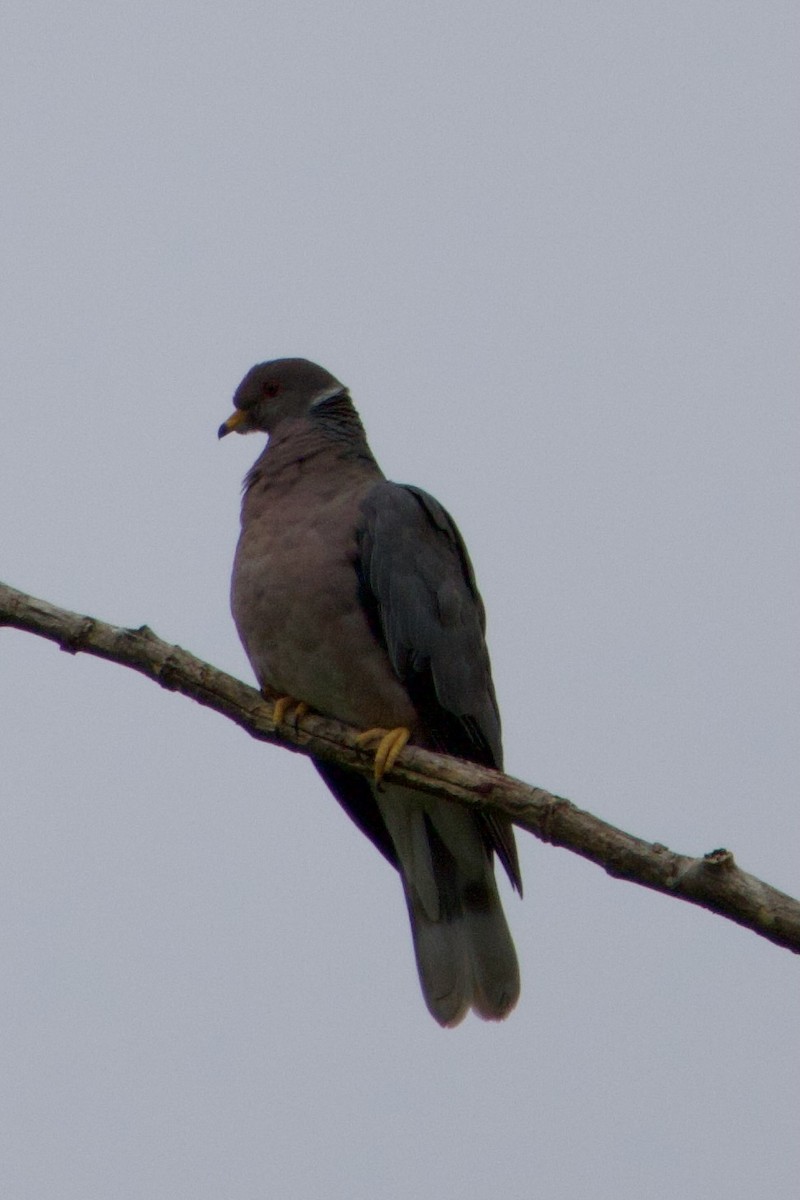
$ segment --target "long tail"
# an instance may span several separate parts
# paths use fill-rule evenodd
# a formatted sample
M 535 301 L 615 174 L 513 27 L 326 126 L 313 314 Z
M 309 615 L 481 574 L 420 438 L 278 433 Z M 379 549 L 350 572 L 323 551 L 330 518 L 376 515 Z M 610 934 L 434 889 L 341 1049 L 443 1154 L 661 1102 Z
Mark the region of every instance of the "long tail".
M 519 998 L 520 982 L 517 957 L 498 894 L 491 857 L 475 816 L 452 805 L 403 789 L 391 787 L 375 795 L 398 854 L 422 990 L 429 1011 L 442 1026 L 456 1026 L 472 1007 L 484 1020 L 501 1020 L 511 1011 Z

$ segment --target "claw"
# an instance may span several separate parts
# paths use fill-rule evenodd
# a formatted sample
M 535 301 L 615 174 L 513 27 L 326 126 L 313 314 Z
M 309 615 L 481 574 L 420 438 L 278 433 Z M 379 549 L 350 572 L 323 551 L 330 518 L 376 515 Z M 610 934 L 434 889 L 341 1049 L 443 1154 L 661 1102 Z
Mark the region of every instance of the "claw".
M 356 744 L 362 746 L 377 742 L 374 763 L 374 778 L 376 783 L 380 783 L 385 773 L 391 770 L 395 763 L 398 756 L 410 739 L 411 731 L 406 727 L 398 727 L 391 730 L 380 728 L 374 728 L 364 731 L 355 738 Z
M 275 700 L 272 719 L 275 725 L 288 724 L 297 730 L 299 721 L 308 713 L 309 707 L 305 702 L 297 700 L 290 696 L 283 696 Z M 291 718 L 287 720 L 286 715 L 290 708 L 294 708 Z

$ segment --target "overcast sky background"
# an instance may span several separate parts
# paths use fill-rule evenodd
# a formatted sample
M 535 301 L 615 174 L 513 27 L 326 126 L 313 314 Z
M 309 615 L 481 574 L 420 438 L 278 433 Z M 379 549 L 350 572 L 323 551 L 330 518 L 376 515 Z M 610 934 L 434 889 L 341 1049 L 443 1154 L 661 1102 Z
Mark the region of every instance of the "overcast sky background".
M 470 548 L 486 603 L 509 770 L 641 836 L 693 855 L 727 845 L 743 867 L 790 893 L 800 894 L 798 686 L 798 79 L 799 9 L 795 2 L 411 2 L 51 3 L 5 0 L 0 34 L 3 438 L 0 444 L 1 578 L 55 603 L 123 625 L 142 624 L 250 681 L 227 606 L 242 476 L 261 448 L 259 438 L 215 439 L 237 382 L 254 361 L 292 354 L 316 359 L 349 385 L 386 474 L 430 489 L 455 515 Z M 343 815 L 305 760 L 251 741 L 231 724 L 117 666 L 65 654 L 28 634 L 0 634 L 0 844 L 0 1194 L 19 1200 L 252 1200 L 264 1196 L 457 1200 L 796 1196 L 800 1162 L 800 986 L 796 958 L 720 918 L 616 880 L 572 855 L 520 834 L 526 900 L 504 895 L 524 974 L 522 1002 L 507 1023 L 439 1030 L 423 1008 L 398 879 Z

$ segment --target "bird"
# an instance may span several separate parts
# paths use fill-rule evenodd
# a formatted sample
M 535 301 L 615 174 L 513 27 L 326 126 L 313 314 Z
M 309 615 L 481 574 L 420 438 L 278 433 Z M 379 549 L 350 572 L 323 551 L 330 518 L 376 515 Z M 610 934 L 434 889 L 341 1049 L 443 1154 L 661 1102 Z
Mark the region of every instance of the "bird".
M 399 874 L 408 912 L 421 989 L 429 1012 L 442 1027 L 455 1027 L 471 1009 L 484 1020 L 502 1020 L 515 1007 L 521 990 L 518 958 L 498 893 L 493 863 L 496 855 L 521 897 L 522 880 L 511 822 L 499 815 L 477 812 L 384 779 L 405 743 L 410 743 L 502 770 L 501 724 L 485 637 L 485 612 L 464 541 L 448 511 L 422 488 L 388 481 L 375 459 L 348 388 L 324 368 L 304 358 L 281 358 L 254 365 L 235 389 L 233 410 L 217 435 L 267 433 L 267 444 L 244 479 L 240 530 L 231 579 L 231 610 L 241 642 L 264 695 L 276 697 L 275 723 L 312 711 L 359 727 L 364 744 L 376 745 L 372 779 L 315 758 L 314 766 L 341 806 Z

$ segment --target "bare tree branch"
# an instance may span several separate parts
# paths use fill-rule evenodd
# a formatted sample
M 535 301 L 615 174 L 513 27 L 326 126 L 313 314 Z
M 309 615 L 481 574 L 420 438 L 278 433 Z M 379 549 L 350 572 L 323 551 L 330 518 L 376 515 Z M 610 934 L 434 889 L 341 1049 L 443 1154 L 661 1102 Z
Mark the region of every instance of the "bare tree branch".
M 700 858 L 675 854 L 662 845 L 647 843 L 608 824 L 565 799 L 483 767 L 409 746 L 402 753 L 390 775 L 398 782 L 458 803 L 499 811 L 542 840 L 568 849 L 602 866 L 611 875 L 702 906 L 756 932 L 776 944 L 800 953 L 800 903 L 741 870 L 728 850 L 716 850 Z M 147 627 L 125 629 L 61 609 L 0 583 L 0 623 L 50 639 L 69 653 L 83 652 L 130 667 L 171 690 L 180 692 L 235 722 L 254 737 L 296 752 L 334 762 L 365 775 L 371 773 L 371 757 L 354 744 L 358 730 L 313 714 L 303 717 L 297 729 L 285 724 L 276 727 L 272 718 L 273 706 L 259 692 L 174 645 L 163 642 Z

